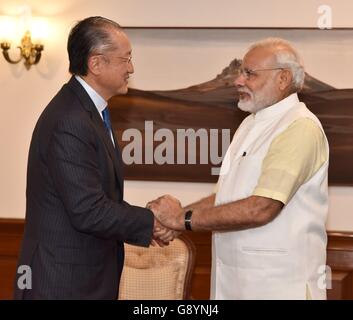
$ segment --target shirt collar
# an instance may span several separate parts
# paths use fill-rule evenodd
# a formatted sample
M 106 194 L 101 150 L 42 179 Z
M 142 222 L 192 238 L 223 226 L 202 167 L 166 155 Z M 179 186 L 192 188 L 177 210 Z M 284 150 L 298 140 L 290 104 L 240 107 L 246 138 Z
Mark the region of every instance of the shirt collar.
M 75 76 L 76 80 L 81 84 L 91 99 L 95 105 L 101 117 L 102 117 L 102 111 L 106 108 L 107 104 L 107 101 L 104 100 L 89 84 L 80 77 L 76 75 Z
M 257 121 L 266 120 L 264 119 L 272 118 L 278 115 L 285 113 L 291 108 L 300 102 L 297 93 L 294 93 L 276 103 L 259 111 L 255 114 L 253 114 L 254 120 Z

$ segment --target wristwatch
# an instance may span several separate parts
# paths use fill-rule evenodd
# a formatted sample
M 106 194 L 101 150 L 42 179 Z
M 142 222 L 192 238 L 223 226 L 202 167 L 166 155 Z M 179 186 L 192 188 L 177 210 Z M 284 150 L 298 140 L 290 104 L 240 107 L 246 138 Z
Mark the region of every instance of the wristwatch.
M 187 210 L 185 213 L 184 224 L 185 222 L 185 229 L 188 230 L 192 231 L 191 222 L 191 221 L 193 210 Z

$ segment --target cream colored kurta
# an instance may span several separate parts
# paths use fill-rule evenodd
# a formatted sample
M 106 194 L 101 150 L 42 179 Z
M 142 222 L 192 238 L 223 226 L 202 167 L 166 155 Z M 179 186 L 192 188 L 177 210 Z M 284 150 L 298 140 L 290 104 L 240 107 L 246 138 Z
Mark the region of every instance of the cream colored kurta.
M 212 244 L 212 269 L 211 298 L 216 299 L 305 299 L 307 295 L 306 288 L 310 289 L 310 296 L 315 299 L 325 299 L 326 292 L 322 285 L 322 268 L 326 263 L 326 236 L 325 225 L 328 208 L 327 199 L 328 144 L 319 120 L 298 99 L 295 93 L 278 103 L 246 118 L 236 132 L 222 164 L 221 175 L 217 184 L 216 205 L 227 203 L 255 195 L 264 196 L 278 200 L 286 204 L 279 215 L 267 225 L 257 228 L 240 231 L 214 232 Z

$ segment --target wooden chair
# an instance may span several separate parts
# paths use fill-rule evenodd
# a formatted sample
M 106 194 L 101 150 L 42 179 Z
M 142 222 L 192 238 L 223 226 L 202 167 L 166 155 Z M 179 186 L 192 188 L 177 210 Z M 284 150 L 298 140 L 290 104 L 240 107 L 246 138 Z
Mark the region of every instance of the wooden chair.
M 187 236 L 183 235 L 175 239 L 167 246 L 162 248 L 158 247 L 154 247 L 144 248 L 125 244 L 125 263 L 120 283 L 119 296 L 118 298 L 122 300 L 181 300 L 190 299 L 191 287 L 191 280 L 195 262 L 195 246 Z

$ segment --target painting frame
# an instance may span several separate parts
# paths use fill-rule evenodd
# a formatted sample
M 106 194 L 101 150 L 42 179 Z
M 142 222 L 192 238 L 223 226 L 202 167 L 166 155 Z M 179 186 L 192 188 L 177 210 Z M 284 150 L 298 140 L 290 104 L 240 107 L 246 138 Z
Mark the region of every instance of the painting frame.
M 179 115 L 180 119 L 174 123 L 165 124 L 165 115 L 158 116 L 163 107 L 159 106 L 149 115 L 144 114 L 146 108 L 138 108 L 138 99 L 142 98 L 131 98 L 131 90 L 127 96 L 114 97 L 109 103 L 118 141 L 123 153 L 128 143 L 123 140 L 124 130 L 133 128 L 142 131 L 142 141 L 146 139 L 146 131 L 141 125 L 143 118 L 152 120 L 158 125 L 151 130 L 170 129 L 175 135 L 176 125 L 181 123 L 185 124 L 180 129 L 185 129 L 190 128 L 196 130 L 201 128 L 212 129 L 229 129 L 229 136 L 232 137 L 237 127 L 229 125 L 236 117 L 235 122 L 238 126 L 245 115 L 234 114 L 227 109 L 220 109 L 219 111 L 226 112 L 226 116 L 220 120 L 218 116 L 213 116 L 209 121 L 205 118 L 200 121 L 191 124 L 186 118 L 197 119 L 196 114 L 206 114 L 210 110 L 208 106 L 203 105 L 204 110 L 197 109 L 193 104 L 193 113 L 187 117 Z M 209 173 L 212 171 L 209 164 L 204 164 L 198 163 L 190 165 L 175 163 L 175 165 L 151 163 L 133 164 L 124 164 L 125 180 L 163 181 L 192 182 L 216 182 L 219 177 Z M 323 122 L 324 128 L 329 131 L 330 140 L 335 139 L 331 147 L 334 153 L 330 157 L 330 168 L 329 185 L 349 186 L 353 185 L 353 171 L 348 173 L 347 169 L 349 160 L 353 162 L 353 149 L 349 145 L 353 145 L 353 132 L 349 133 L 349 137 L 336 137 L 341 134 L 335 131 L 343 130 L 339 124 L 329 124 L 318 115 L 319 119 Z M 163 30 L 194 29 L 200 29 L 204 31 L 218 29 L 233 29 L 235 28 L 212 27 L 203 27 L 199 28 L 191 27 L 130 27 L 125 28 L 128 30 L 152 30 L 159 29 Z M 242 28 L 248 30 L 317 30 L 317 28 L 271 28 L 273 27 L 259 28 Z M 315 99 L 321 100 L 317 96 L 304 94 L 301 97 L 313 104 L 316 111 L 317 107 L 317 103 Z M 142 93 L 150 106 L 151 101 L 156 97 L 146 96 L 150 93 Z M 184 110 L 195 101 L 187 101 L 180 108 Z M 152 141 L 154 151 L 163 142 Z M 333 30 L 353 30 L 353 28 L 336 28 Z M 160 96 L 162 102 L 166 103 L 168 97 Z M 146 145 L 143 145 L 141 157 L 145 159 L 144 150 Z M 184 150 L 185 158 L 188 159 L 188 151 Z M 338 147 L 335 142 L 338 138 L 341 141 Z M 178 150 L 174 142 L 174 154 Z M 221 145 L 220 141 L 223 137 L 218 137 L 219 146 Z M 200 154 L 196 154 L 197 159 L 200 160 Z M 342 140 L 345 141 L 346 145 L 342 145 Z M 232 120 L 227 122 L 221 122 L 226 120 L 224 119 Z M 132 90 L 132 93 L 136 95 L 136 91 Z M 344 109 L 347 103 L 340 109 Z M 349 112 L 353 113 L 352 107 Z M 208 148 L 212 148 L 209 143 Z M 348 151 L 348 157 L 345 155 Z

